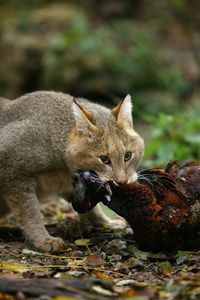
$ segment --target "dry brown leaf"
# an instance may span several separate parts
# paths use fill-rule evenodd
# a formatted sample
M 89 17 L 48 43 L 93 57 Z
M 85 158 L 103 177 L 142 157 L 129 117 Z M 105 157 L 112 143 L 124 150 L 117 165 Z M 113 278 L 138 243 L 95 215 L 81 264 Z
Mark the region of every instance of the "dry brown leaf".
M 115 278 L 112 276 L 110 276 L 102 272 L 95 270 L 91 272 L 93 273 L 92 274 L 97 276 L 99 278 L 104 279 L 108 279 L 112 280 Z
M 96 267 L 104 265 L 105 261 L 103 258 L 97 255 L 90 254 L 87 258 L 86 260 L 86 264 L 91 267 Z

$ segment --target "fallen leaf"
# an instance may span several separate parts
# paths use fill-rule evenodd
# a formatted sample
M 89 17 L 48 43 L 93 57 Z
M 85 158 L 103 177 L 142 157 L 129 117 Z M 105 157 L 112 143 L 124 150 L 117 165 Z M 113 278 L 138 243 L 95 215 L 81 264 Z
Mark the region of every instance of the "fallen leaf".
M 101 257 L 97 255 L 90 254 L 87 258 L 86 260 L 86 264 L 91 267 L 97 267 L 103 265 L 105 262 L 105 260 Z
M 9 248 L 9 246 L 5 244 L 4 245 L 0 245 L 0 249 L 4 249 Z
M 55 271 L 43 271 L 45 272 L 39 271 L 40 272 L 36 271 L 32 271 L 34 272 L 27 272 L 23 274 L 23 277 L 26 278 L 30 278 L 35 277 L 40 278 L 40 277 L 44 278 L 53 277 L 53 276 L 55 273 Z
M 173 294 L 174 292 L 176 293 L 175 298 L 176 299 L 199 299 L 200 293 L 200 278 L 190 277 L 190 276 L 187 278 L 180 278 L 172 279 L 168 281 L 164 284 L 163 288 L 165 291 Z M 183 298 L 183 295 L 187 296 Z
M 170 269 L 165 271 L 164 269 L 163 273 L 164 275 L 170 277 L 176 273 L 178 271 L 174 269 Z
M 179 276 L 184 277 L 190 277 L 191 276 L 191 272 L 183 271 L 179 271 L 178 275 L 179 273 Z
M 136 283 L 136 281 L 131 279 L 126 279 L 128 280 L 122 280 L 116 283 L 116 287 L 117 286 L 127 285 L 132 283 Z
M 5 300 L 15 300 L 15 297 L 11 295 L 2 293 L 0 293 L 0 299 Z
M 54 278 L 65 279 L 74 279 L 74 276 L 66 275 L 64 274 L 66 273 L 56 273 L 54 277 Z
M 84 266 L 85 264 L 85 260 L 76 260 L 69 262 L 67 265 L 67 267 L 73 269 L 79 266 Z
M 166 274 L 167 271 L 172 270 L 172 265 L 167 261 L 163 261 L 165 262 L 160 263 L 161 268 L 161 272 L 164 274 Z
M 186 261 L 187 261 L 188 255 L 187 253 L 183 251 L 179 251 L 177 255 L 174 256 L 177 257 L 176 262 L 178 264 L 180 264 Z
M 136 258 L 132 259 L 134 258 L 131 259 L 128 261 L 124 263 L 123 262 L 123 267 L 125 267 L 129 269 L 137 268 L 139 269 L 144 268 L 144 265 L 142 261 Z
M 111 250 L 115 249 L 119 250 L 126 249 L 127 246 L 126 241 L 124 241 L 119 239 L 116 239 L 109 241 L 106 246 L 106 250 Z
M 122 259 L 122 255 L 116 254 L 115 253 L 111 256 L 113 257 L 109 260 L 112 261 L 110 260 L 115 261 L 121 261 Z
M 93 273 L 92 274 L 98 277 L 99 278 L 104 279 L 108 279 L 112 280 L 115 278 L 113 277 L 108 275 L 102 272 L 95 270 L 91 272 Z
M 76 241 L 75 239 L 75 244 L 79 246 L 93 245 L 93 243 L 90 243 L 90 239 L 77 239 Z
M 100 286 L 94 285 L 93 287 L 92 285 L 92 290 L 101 295 L 106 296 L 117 296 L 118 294 L 116 293 L 103 288 Z
M 21 274 L 25 272 L 30 269 L 30 268 L 25 265 L 17 264 L 19 263 L 14 263 L 3 261 L 1 262 L 0 263 L 0 269 L 5 270 L 9 270 L 13 271 L 17 273 L 21 273 Z
M 59 296 L 55 296 L 57 297 L 52 298 L 52 300 L 77 300 L 77 298 L 71 297 Z
M 1 261 L 0 264 L 0 269 L 5 270 L 10 270 L 17 273 L 21 274 L 26 272 L 31 271 L 44 272 L 44 268 L 46 268 L 47 267 L 42 268 L 42 266 L 33 266 L 31 267 L 17 263 L 13 263 L 4 261 Z
M 20 275 L 13 272 L 14 271 L 8 270 L 3 270 L 0 274 L 0 279 L 6 279 L 4 278 L 9 279 L 19 279 L 20 277 Z
M 23 249 L 22 252 L 22 253 L 26 254 L 35 255 L 44 255 L 44 253 L 39 252 L 27 249 Z
M 130 247 L 129 245 L 129 251 L 130 249 L 132 253 L 133 252 L 136 258 L 137 257 L 139 259 L 143 260 L 147 260 L 149 255 L 150 255 L 150 252 L 144 252 L 135 247 L 136 246 L 131 245 Z
M 191 295 L 193 299 L 199 299 L 200 295 L 200 287 L 198 287 L 194 288 L 191 292 Z
M 77 278 L 83 276 L 84 276 L 88 273 L 87 272 L 75 270 L 72 270 L 64 273 L 68 276 L 76 277 Z

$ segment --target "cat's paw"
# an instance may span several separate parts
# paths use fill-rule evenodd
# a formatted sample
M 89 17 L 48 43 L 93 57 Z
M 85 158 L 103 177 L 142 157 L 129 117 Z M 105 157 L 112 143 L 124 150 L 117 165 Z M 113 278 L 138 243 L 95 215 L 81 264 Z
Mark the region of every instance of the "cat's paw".
M 64 240 L 58 237 L 54 237 L 50 236 L 49 237 L 41 238 L 34 242 L 33 244 L 37 249 L 42 251 L 45 252 L 55 252 L 62 248 L 64 245 Z

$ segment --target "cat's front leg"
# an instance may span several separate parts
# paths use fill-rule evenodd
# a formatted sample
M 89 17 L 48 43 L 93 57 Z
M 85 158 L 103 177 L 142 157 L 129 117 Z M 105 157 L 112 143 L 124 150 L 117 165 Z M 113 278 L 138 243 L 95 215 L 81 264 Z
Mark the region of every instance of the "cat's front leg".
M 43 222 L 35 189 L 34 183 L 32 182 L 20 181 L 22 182 L 15 182 L 9 190 L 5 195 L 6 200 L 8 204 L 15 216 L 19 224 L 25 235 L 28 239 L 36 248 L 41 250 L 45 252 L 53 252 L 58 250 L 64 243 L 62 239 L 57 237 L 52 237 L 47 231 L 45 227 Z
M 97 226 L 101 226 L 106 225 L 110 227 L 114 226 L 118 226 L 123 228 L 126 227 L 126 221 L 122 219 L 117 218 L 111 219 L 105 215 L 100 206 L 100 204 L 97 204 L 92 210 L 86 213 L 86 216 L 91 223 Z

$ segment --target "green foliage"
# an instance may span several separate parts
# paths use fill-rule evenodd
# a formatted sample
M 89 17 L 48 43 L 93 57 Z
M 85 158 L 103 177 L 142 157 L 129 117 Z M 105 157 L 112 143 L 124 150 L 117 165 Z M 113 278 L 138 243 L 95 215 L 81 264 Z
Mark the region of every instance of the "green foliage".
M 156 115 L 159 110 L 170 114 L 180 102 L 180 95 L 187 95 L 194 81 L 193 74 L 191 82 L 190 72 L 185 71 L 184 64 L 179 57 L 181 53 L 171 43 L 169 38 L 174 31 L 170 25 L 174 18 L 171 4 L 174 8 L 183 6 L 185 0 L 169 0 L 169 6 L 167 0 L 158 1 L 142 0 L 144 7 L 148 9 L 149 13 L 142 10 L 137 18 L 127 16 L 122 12 L 123 17 L 104 19 L 99 15 L 97 20 L 94 12 L 80 5 L 78 1 L 73 2 L 61 0 L 36 0 L 26 1 L 8 0 L 13 15 L 8 18 L 9 22 L 5 20 L 6 11 L 0 12 L 0 24 L 12 24 L 12 29 L 8 28 L 8 32 L 11 37 L 16 48 L 24 51 L 22 58 L 16 55 L 23 68 L 30 68 L 30 73 L 37 69 L 38 74 L 33 74 L 37 79 L 37 89 L 57 90 L 70 93 L 74 95 L 96 100 L 105 99 L 111 99 L 117 102 L 128 93 L 133 93 L 134 99 L 134 105 L 144 113 Z M 164 99 L 150 97 L 149 93 L 156 91 L 162 94 L 172 95 L 175 100 L 167 106 Z M 34 80 L 30 79 L 30 83 L 22 84 L 29 88 Z M 24 76 L 23 81 L 29 80 L 29 76 Z M 137 117 L 141 115 L 136 112 Z M 23 71 L 19 76 L 23 76 Z
M 157 6 L 159 5 L 163 5 L 172 4 L 170 5 L 176 9 L 181 10 L 185 8 L 186 7 L 186 3 L 185 0 L 160 0 L 158 4 L 158 1 L 156 0 L 144 0 L 144 2 L 148 2 L 146 3 L 151 4 L 153 1 Z
M 149 121 L 152 125 L 152 134 L 150 143 L 146 147 L 143 165 L 148 167 L 158 165 L 163 167 L 171 160 L 179 160 L 179 163 L 189 159 L 200 160 L 200 131 L 199 133 L 200 125 L 200 121 L 199 116 L 200 110 L 198 109 L 191 112 L 183 114 L 175 115 L 168 115 L 161 112 L 158 117 L 154 117 L 150 116 L 146 117 L 146 121 Z
M 168 90 L 174 93 L 183 93 L 188 87 L 188 83 L 175 63 L 176 59 L 173 53 L 168 49 L 164 49 L 151 30 L 132 20 L 122 20 L 115 22 L 110 25 L 103 25 L 96 28 L 92 27 L 87 17 L 80 11 L 75 13 L 71 14 L 66 28 L 66 32 L 57 34 L 53 38 L 48 52 L 44 55 L 43 64 L 43 82 L 46 89 L 53 88 L 59 90 L 70 91 L 78 81 L 78 91 L 83 95 L 85 89 L 90 93 L 95 93 L 113 98 L 113 95 L 123 95 L 127 92 L 133 90 L 155 89 Z

